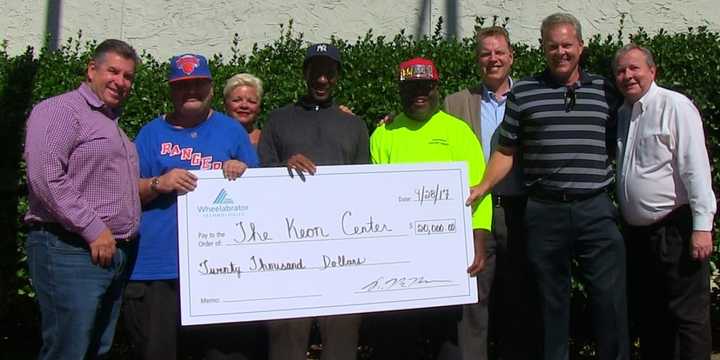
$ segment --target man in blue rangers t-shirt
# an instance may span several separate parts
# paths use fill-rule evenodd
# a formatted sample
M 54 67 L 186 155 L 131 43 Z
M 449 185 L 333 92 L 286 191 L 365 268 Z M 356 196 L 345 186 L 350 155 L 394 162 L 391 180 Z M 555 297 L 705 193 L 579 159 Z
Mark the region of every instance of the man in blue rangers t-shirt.
M 135 141 L 139 156 L 140 170 L 139 190 L 143 208 L 139 233 L 139 247 L 137 257 L 125 295 L 124 315 L 135 358 L 146 359 L 177 358 L 177 344 L 179 317 L 178 297 L 177 200 L 176 195 L 194 190 L 197 178 L 187 170 L 201 170 L 222 169 L 225 177 L 232 180 L 240 176 L 247 167 L 257 167 L 258 159 L 245 131 L 238 122 L 209 108 L 213 93 L 211 77 L 206 58 L 198 55 L 185 54 L 171 58 L 169 78 L 170 93 L 174 111 L 153 120 L 141 129 Z

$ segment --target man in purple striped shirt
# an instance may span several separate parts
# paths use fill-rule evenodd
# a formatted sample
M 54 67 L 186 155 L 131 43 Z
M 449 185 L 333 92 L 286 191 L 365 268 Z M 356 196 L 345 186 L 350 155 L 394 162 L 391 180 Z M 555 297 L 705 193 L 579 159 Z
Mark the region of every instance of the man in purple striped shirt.
M 25 218 L 30 227 L 26 244 L 30 274 L 40 307 L 43 344 L 39 355 L 39 359 L 73 359 L 94 358 L 107 354 L 111 347 L 123 290 L 128 277 L 128 255 L 135 245 L 133 241 L 138 228 L 140 211 L 137 152 L 133 144 L 118 125 L 120 107 L 129 94 L 139 60 L 133 48 L 123 41 L 110 39 L 98 45 L 88 65 L 86 81 L 75 90 L 46 100 L 35 106 L 28 120 L 24 154 L 27 166 L 29 210 Z

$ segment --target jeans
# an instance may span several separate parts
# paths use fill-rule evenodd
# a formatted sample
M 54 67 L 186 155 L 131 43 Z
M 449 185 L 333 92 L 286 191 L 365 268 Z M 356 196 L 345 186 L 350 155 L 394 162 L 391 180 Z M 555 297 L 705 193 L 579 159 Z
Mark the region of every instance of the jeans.
M 41 315 L 42 345 L 38 359 L 90 359 L 101 358 L 110 351 L 121 304 L 122 293 L 128 277 L 127 257 L 126 248 L 133 245 L 128 243 L 119 243 L 111 264 L 105 268 L 92 264 L 88 246 L 82 238 L 70 233 L 52 232 L 42 228 L 30 230 L 26 245 L 30 275 L 36 293 Z

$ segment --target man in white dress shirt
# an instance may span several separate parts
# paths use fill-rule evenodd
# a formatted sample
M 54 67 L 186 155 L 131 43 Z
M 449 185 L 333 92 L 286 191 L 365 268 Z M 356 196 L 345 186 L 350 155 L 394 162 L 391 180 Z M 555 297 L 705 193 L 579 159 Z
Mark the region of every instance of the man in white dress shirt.
M 640 327 L 642 359 L 709 359 L 712 347 L 710 321 L 709 257 L 713 249 L 712 230 L 716 201 L 711 185 L 711 173 L 700 114 L 692 101 L 680 93 L 657 86 L 655 82 L 656 67 L 650 51 L 633 43 L 618 50 L 612 64 L 618 88 L 625 96 L 625 104 L 619 109 L 617 193 L 623 217 L 630 279 L 628 290 Z

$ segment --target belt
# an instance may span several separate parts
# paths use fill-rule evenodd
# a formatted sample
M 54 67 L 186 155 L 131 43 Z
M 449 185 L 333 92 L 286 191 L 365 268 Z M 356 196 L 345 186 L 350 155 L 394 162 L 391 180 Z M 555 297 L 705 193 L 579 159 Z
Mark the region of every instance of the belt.
M 692 221 L 686 219 L 692 219 L 692 212 L 689 204 L 685 204 L 678 207 L 673 210 L 668 214 L 659 220 L 653 223 L 646 225 L 632 225 L 623 220 L 623 226 L 638 229 L 644 231 L 653 231 L 669 224 L 676 223 L 682 221 Z
M 53 234 L 59 237 L 74 238 L 81 239 L 81 236 L 66 229 L 61 225 L 57 223 L 34 222 L 29 225 L 29 229 L 32 231 L 45 231 Z M 127 238 L 115 239 L 118 246 L 119 245 L 129 243 L 135 240 L 136 236 L 132 236 Z
M 572 192 L 541 189 L 534 189 L 529 192 L 529 197 L 534 199 L 543 201 L 560 202 L 569 203 L 581 201 L 589 199 L 606 192 L 606 188 L 605 187 L 585 192 Z
M 499 195 L 492 193 L 491 195 L 492 203 L 495 208 L 510 206 L 515 206 L 515 204 L 522 204 L 523 208 L 525 206 L 525 202 L 527 198 L 526 194 L 503 195 Z

